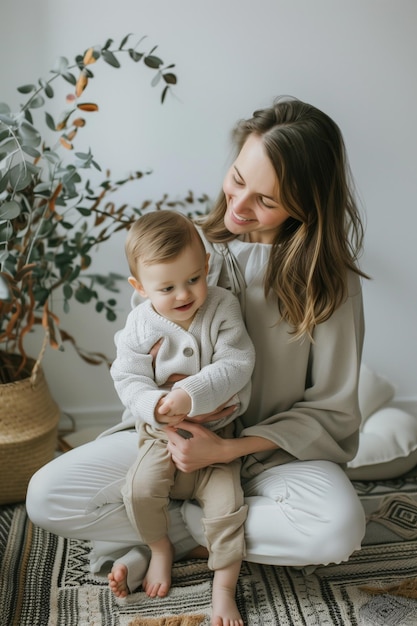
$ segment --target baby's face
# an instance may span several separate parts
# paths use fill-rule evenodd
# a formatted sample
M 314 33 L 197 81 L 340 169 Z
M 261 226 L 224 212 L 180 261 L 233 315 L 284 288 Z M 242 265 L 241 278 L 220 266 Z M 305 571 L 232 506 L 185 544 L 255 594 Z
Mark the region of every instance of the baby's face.
M 160 315 L 184 328 L 188 329 L 196 313 L 206 299 L 207 293 L 207 283 L 206 278 L 208 267 L 208 256 L 203 253 L 199 245 L 191 244 L 184 249 L 176 258 L 167 262 L 147 265 L 139 264 L 138 271 L 139 279 L 138 283 L 140 287 L 138 290 L 141 295 L 150 299 L 154 308 Z

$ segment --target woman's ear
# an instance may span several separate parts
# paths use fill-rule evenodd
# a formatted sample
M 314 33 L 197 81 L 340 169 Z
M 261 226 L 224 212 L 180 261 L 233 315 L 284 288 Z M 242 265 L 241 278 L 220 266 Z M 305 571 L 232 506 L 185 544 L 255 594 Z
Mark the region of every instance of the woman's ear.
M 131 285 L 133 289 L 137 291 L 142 297 L 146 298 L 148 296 L 147 295 L 141 283 L 135 278 L 131 276 L 128 279 L 129 284 Z

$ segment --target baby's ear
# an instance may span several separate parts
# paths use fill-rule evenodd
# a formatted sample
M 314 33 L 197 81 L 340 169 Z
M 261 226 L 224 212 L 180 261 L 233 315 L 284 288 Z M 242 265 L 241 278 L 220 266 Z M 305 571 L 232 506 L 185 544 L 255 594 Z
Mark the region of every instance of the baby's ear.
M 129 284 L 131 285 L 133 289 L 137 291 L 142 297 L 146 298 L 148 296 L 147 295 L 141 283 L 135 278 L 131 276 L 128 279 Z

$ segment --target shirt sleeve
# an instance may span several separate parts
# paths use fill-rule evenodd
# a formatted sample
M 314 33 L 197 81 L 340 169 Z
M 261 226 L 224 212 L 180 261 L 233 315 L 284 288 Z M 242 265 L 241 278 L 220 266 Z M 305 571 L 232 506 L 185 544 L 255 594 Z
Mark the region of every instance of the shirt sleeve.
M 128 317 L 124 329 L 117 334 L 117 354 L 110 371 L 117 392 L 123 405 L 135 419 L 136 423 L 145 422 L 155 427 L 159 426 L 154 417 L 154 411 L 159 399 L 167 392 L 158 387 L 155 381 L 152 363 L 153 357 L 149 354 L 149 350 L 156 341 L 151 340 L 144 343 L 138 335 L 137 328 L 140 323 L 135 310 Z

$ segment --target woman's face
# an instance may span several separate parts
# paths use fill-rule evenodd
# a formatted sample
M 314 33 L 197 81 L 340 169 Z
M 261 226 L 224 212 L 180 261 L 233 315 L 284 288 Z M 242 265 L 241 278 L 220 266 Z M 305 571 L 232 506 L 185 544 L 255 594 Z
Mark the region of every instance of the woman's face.
M 250 241 L 268 244 L 272 243 L 280 227 L 290 215 L 282 206 L 279 200 L 279 185 L 275 170 L 265 151 L 261 138 L 253 134 L 248 137 L 236 160 L 226 175 L 223 184 L 223 189 L 226 199 L 227 208 L 224 218 L 224 224 L 229 231 L 236 235 L 247 235 Z

